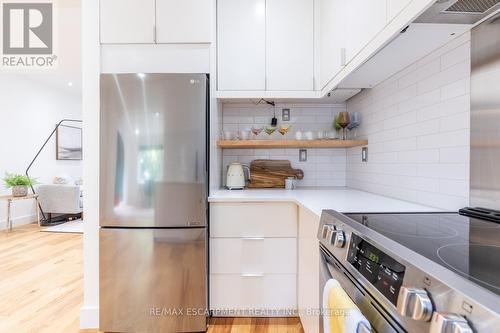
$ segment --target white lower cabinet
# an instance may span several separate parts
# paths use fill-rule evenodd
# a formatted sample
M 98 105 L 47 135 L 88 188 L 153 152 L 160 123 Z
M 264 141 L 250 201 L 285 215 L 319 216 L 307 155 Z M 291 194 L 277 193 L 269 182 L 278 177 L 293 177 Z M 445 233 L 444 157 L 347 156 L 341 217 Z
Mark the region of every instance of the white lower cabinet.
M 319 277 L 320 273 L 319 268 L 320 259 L 319 254 L 319 244 L 317 238 L 317 231 L 319 227 L 320 218 L 303 208 L 299 208 L 298 241 L 298 306 L 300 317 L 305 333 L 314 333 L 319 332 L 319 319 L 318 314 L 313 311 L 319 309 L 320 296 L 319 285 Z
M 262 316 L 267 317 L 293 315 L 297 308 L 297 207 L 294 203 L 211 203 L 210 211 L 210 308 L 215 316 Z
M 252 275 L 273 274 L 296 274 L 297 270 L 297 238 L 213 238 L 210 243 L 210 272 L 217 274 L 248 274 Z
M 223 237 L 234 237 L 238 238 L 243 237 L 283 237 L 285 238 L 296 237 L 297 233 L 297 207 L 294 203 L 284 202 L 279 202 L 275 203 L 214 203 L 210 205 L 210 236 L 218 238 Z
M 267 317 L 288 315 L 284 311 L 297 309 L 296 286 L 296 274 L 272 275 L 265 275 L 216 274 L 210 274 L 210 306 L 213 311 L 215 316 L 222 316 L 226 315 L 237 316 L 262 316 Z

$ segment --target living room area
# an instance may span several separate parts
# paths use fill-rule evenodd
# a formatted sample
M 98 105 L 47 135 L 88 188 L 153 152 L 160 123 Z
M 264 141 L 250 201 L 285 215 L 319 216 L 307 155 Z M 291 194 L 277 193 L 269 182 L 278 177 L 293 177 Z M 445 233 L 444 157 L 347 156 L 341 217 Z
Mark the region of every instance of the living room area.
M 81 50 L 81 4 L 79 0 L 57 1 L 54 23 L 52 66 L 2 66 L 0 78 L 0 183 L 0 300 L 0 332 L 66 332 L 79 330 L 79 313 L 83 297 L 83 186 L 82 131 Z M 30 43 L 37 43 L 36 36 L 30 35 Z
M 23 200 L 23 194 L 27 194 L 32 199 L 34 194 L 38 195 L 42 228 L 65 221 L 57 215 L 68 214 L 76 216 L 82 212 L 82 161 L 82 123 L 80 17 L 79 1 L 66 1 L 60 4 L 57 18 L 59 25 L 65 28 L 54 30 L 54 43 L 57 47 L 57 60 L 51 67 L 45 66 L 37 68 L 2 68 L 0 79 L 0 121 L 1 125 L 0 138 L 1 142 L 0 149 L 0 176 L 3 180 L 0 194 L 4 200 L 0 200 L 0 227 L 5 228 L 9 219 L 12 229 L 38 220 L 35 199 Z

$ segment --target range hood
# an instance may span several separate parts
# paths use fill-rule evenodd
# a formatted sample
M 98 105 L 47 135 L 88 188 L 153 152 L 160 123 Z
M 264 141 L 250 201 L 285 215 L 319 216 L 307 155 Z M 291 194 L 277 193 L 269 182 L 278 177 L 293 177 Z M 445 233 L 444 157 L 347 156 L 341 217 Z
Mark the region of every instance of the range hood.
M 429 23 L 452 24 L 475 24 L 500 8 L 500 0 L 437 0 L 434 5 L 433 5 L 414 21 L 414 23 Z

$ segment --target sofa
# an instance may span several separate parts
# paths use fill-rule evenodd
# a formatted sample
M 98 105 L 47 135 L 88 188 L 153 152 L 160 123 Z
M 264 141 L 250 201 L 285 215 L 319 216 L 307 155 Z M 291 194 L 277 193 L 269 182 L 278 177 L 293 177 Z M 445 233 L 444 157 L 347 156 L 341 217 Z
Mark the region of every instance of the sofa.
M 42 212 L 50 214 L 69 214 L 73 215 L 82 213 L 83 209 L 83 205 L 82 200 L 83 194 L 81 186 L 76 185 L 58 184 L 44 184 L 37 187 L 36 191 L 39 196 L 38 198 Z

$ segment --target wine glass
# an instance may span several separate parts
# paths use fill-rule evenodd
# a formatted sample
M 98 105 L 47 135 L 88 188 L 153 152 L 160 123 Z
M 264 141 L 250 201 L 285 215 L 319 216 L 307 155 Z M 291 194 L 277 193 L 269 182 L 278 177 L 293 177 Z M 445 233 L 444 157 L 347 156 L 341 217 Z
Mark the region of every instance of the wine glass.
M 348 112 L 340 112 L 338 116 L 338 124 L 342 127 L 343 131 L 342 139 L 345 140 L 347 139 L 346 132 L 346 127 L 349 125 L 350 121 L 350 117 Z
M 269 135 L 270 138 L 271 136 L 274 132 L 275 132 L 277 128 L 273 126 L 266 126 L 264 130 L 265 133 Z
M 280 125 L 279 130 L 278 128 L 278 132 L 282 135 L 284 139 L 286 139 L 286 135 L 290 130 L 292 126 L 290 125 Z
M 347 128 L 350 131 L 354 130 L 353 137 L 356 138 L 357 136 L 357 129 L 360 125 L 361 119 L 359 112 L 355 112 L 351 114 L 350 119 L 351 120 Z
M 338 138 L 340 137 L 340 132 L 342 128 L 339 124 L 338 122 L 339 118 L 339 116 L 340 115 L 336 114 L 333 121 L 332 127 L 335 131 L 337 139 Z
M 258 135 L 262 132 L 264 128 L 263 127 L 257 128 L 256 129 L 253 125 L 251 130 L 254 135 L 254 139 L 257 139 Z

